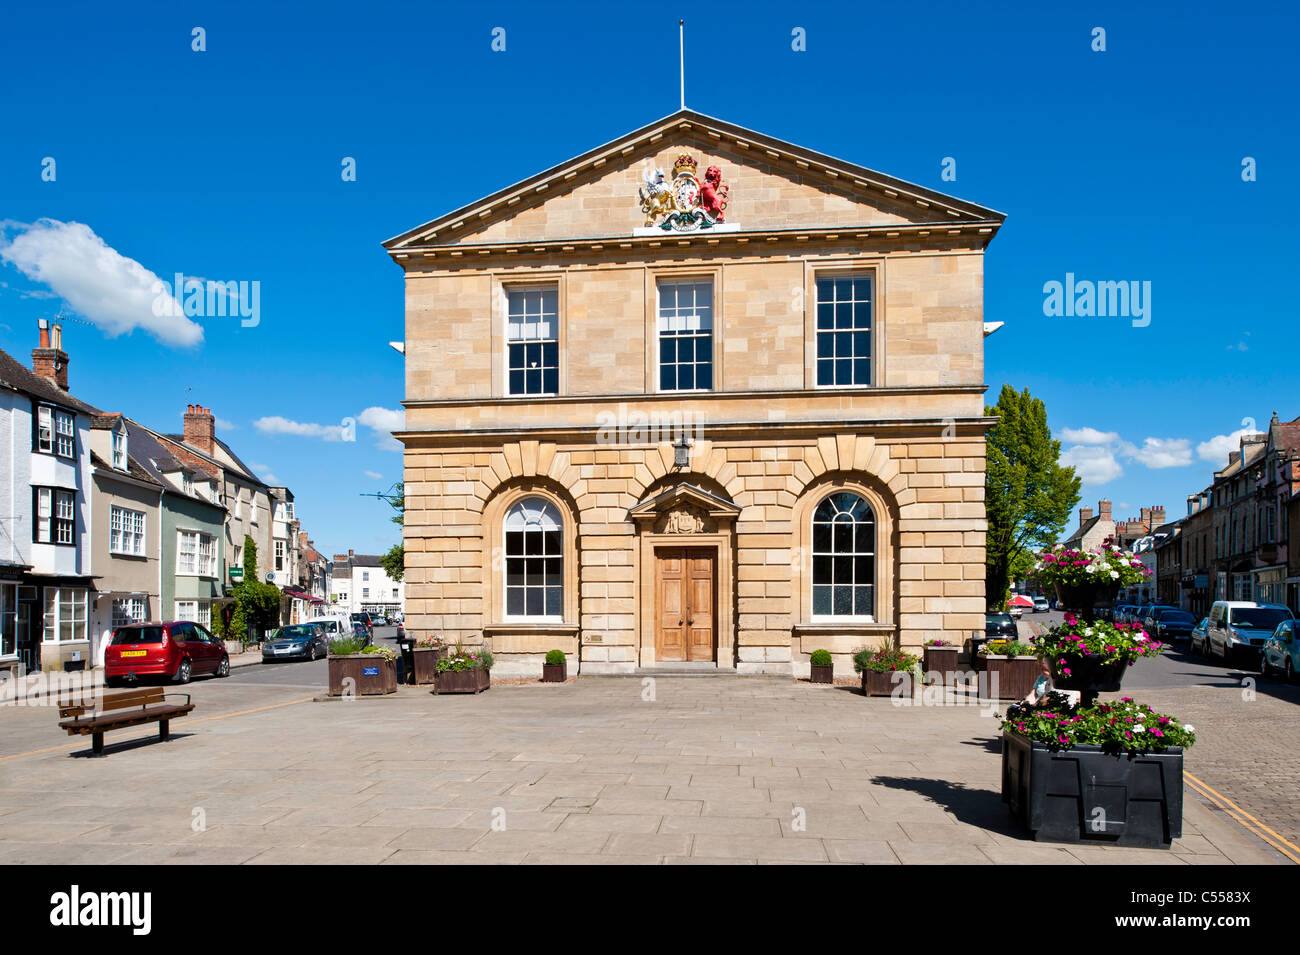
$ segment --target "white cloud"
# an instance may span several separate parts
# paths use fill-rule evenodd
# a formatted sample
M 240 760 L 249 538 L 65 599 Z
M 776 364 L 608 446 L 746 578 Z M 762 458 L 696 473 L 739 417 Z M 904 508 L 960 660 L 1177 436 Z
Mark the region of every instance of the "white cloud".
M 403 409 L 389 409 L 373 406 L 365 409 L 358 416 L 358 422 L 376 433 L 378 439 L 375 445 L 382 450 L 403 451 L 403 445 L 392 436 L 392 432 L 405 430 L 405 413 Z
M 218 417 L 214 419 L 217 427 L 224 431 L 233 430 L 238 430 L 238 426 L 230 421 Z
M 1135 449 L 1131 456 L 1148 468 L 1157 469 L 1186 466 L 1192 464 L 1192 457 L 1189 439 L 1162 438 L 1146 437 L 1142 449 Z
M 257 419 L 252 423 L 257 430 L 267 434 L 276 434 L 315 438 L 333 442 L 345 440 L 345 428 L 341 425 L 326 425 L 314 423 L 294 421 L 280 416 L 270 416 Z
M 204 338 L 202 327 L 185 316 L 172 296 L 167 308 L 157 307 L 163 285 L 158 277 L 138 262 L 120 254 L 84 224 L 43 218 L 33 224 L 5 223 L 20 230 L 11 241 L 0 234 L 0 258 L 36 281 L 45 284 L 74 310 L 113 338 L 140 328 L 168 346 L 197 346 Z
M 374 480 L 382 480 L 383 475 L 377 472 L 366 470 L 362 473 L 368 478 Z
M 1063 428 L 1061 434 L 1062 439 L 1068 443 L 1078 445 L 1101 445 L 1117 441 L 1119 436 L 1114 432 L 1103 432 L 1091 427 L 1085 427 L 1078 429 Z
M 1060 463 L 1074 468 L 1085 485 L 1099 485 L 1122 477 L 1124 472 L 1112 449 L 1104 446 L 1085 446 L 1081 445 L 1070 448 L 1060 455 Z
M 272 473 L 267 465 L 250 462 L 249 466 L 258 477 L 267 484 L 274 485 L 278 485 L 281 483 L 276 475 Z
M 1229 452 L 1239 450 L 1241 437 L 1252 432 L 1248 429 L 1241 429 L 1230 434 L 1224 435 L 1217 435 L 1197 445 L 1197 456 L 1202 460 L 1220 467 L 1227 466 Z

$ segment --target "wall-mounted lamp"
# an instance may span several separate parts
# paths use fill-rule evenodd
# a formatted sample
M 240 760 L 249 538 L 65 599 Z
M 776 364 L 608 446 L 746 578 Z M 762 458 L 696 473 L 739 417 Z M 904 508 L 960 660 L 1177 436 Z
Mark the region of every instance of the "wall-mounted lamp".
M 673 446 L 674 450 L 674 467 L 680 469 L 689 467 L 691 442 L 683 431 L 678 436 Z

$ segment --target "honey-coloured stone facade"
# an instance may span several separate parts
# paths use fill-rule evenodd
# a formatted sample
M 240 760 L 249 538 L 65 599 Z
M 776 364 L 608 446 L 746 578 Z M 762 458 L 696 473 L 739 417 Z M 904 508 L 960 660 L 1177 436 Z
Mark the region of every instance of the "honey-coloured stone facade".
M 807 674 L 809 653 L 825 647 L 846 676 L 852 651 L 886 642 L 916 651 L 931 636 L 958 641 L 983 630 L 985 561 L 982 256 L 1001 215 L 685 111 L 386 243 L 406 275 L 405 581 L 407 630 L 491 647 L 500 673 L 538 674 L 546 651 L 561 648 L 579 673 L 654 671 L 663 614 L 657 576 L 664 557 L 684 549 L 712 558 L 712 665 L 752 673 Z M 841 489 L 862 497 L 875 515 L 874 606 L 871 617 L 827 618 L 812 613 L 812 518 L 818 503 Z M 544 501 L 562 523 L 563 606 L 542 620 L 505 614 L 505 515 L 529 497 Z M 726 233 L 646 234 L 635 194 L 646 165 L 667 167 L 684 152 L 721 167 L 731 190 Z M 657 287 L 673 280 L 709 281 L 713 290 L 713 389 L 700 392 L 657 391 Z M 871 380 L 865 386 L 817 387 L 817 278 L 847 275 L 872 278 Z M 507 393 L 506 291 L 542 285 L 557 290 L 560 387 L 556 395 L 523 397 Z

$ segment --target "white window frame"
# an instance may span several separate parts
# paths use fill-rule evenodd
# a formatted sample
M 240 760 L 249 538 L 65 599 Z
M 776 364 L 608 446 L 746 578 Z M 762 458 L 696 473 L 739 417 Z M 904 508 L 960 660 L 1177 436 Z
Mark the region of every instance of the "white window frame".
M 44 597 L 42 642 L 47 643 L 63 643 L 89 640 L 89 590 L 85 588 L 57 587 L 46 587 Z M 68 635 L 64 636 L 65 629 Z
M 501 577 L 503 618 L 509 621 L 562 622 L 566 595 L 565 568 L 566 564 L 564 519 L 559 509 L 547 498 L 535 496 L 521 498 L 509 507 L 502 519 L 502 539 L 506 552 L 504 570 Z M 528 584 L 525 563 L 524 584 L 514 585 L 514 589 L 522 589 L 524 594 L 524 613 L 510 613 L 509 606 L 512 587 L 509 583 L 510 561 L 536 559 L 549 560 L 560 559 L 559 586 L 559 612 L 547 614 L 545 610 L 546 593 L 553 585 L 549 584 L 550 576 L 543 568 L 543 585 Z M 509 534 L 520 531 L 527 533 L 559 533 L 559 554 L 547 553 L 544 545 L 542 554 L 528 555 L 526 537 L 524 544 L 524 554 L 509 554 Z M 539 614 L 527 614 L 528 591 L 542 589 L 543 612 Z
M 191 576 L 209 578 L 216 578 L 216 537 L 197 531 L 182 530 L 177 530 L 178 538 L 176 572 L 177 576 Z
M 55 436 L 55 456 L 71 459 L 76 459 L 76 442 L 75 417 L 70 413 L 54 409 Z
M 37 409 L 38 427 L 37 450 L 42 453 L 54 454 L 54 441 L 53 408 L 41 405 Z
M 813 278 L 813 305 L 812 328 L 814 347 L 812 377 L 815 388 L 822 390 L 865 388 L 877 386 L 877 356 L 879 341 L 877 336 L 879 292 L 876 273 L 872 270 L 844 271 L 831 269 L 815 271 Z M 867 381 L 820 384 L 821 350 L 822 335 L 847 334 L 851 336 L 859 333 L 866 333 L 868 350 L 866 358 Z M 866 281 L 868 285 L 866 302 L 868 306 L 868 323 L 866 329 L 856 326 L 856 309 L 854 309 L 853 324 L 843 328 L 838 327 L 834 316 L 835 306 L 839 304 L 855 305 L 860 301 L 854 293 L 842 304 L 834 294 L 830 303 L 832 311 L 831 328 L 823 329 L 820 324 L 821 284 L 824 280 L 833 283 L 841 281 Z M 835 361 L 838 356 L 832 353 L 832 378 L 835 374 Z M 850 369 L 854 359 L 850 356 Z
M 146 530 L 147 514 L 143 512 L 114 505 L 110 505 L 110 553 L 129 556 L 146 556 Z
M 111 456 L 113 469 L 128 471 L 127 435 L 125 431 L 112 431 L 112 449 Z
M 716 296 L 712 276 L 697 278 L 663 279 L 656 283 L 655 367 L 654 380 L 656 392 L 669 394 L 698 392 L 705 393 L 715 391 L 717 384 Z M 697 342 L 706 337 L 710 344 L 709 366 L 711 384 L 707 387 L 677 388 L 664 388 L 662 383 L 663 343 L 666 332 L 686 332 L 691 334 L 671 336 L 674 340 L 690 339 Z M 684 312 L 681 305 L 675 304 L 671 307 L 672 314 L 665 314 L 663 291 L 670 286 L 675 289 L 707 287 L 709 300 L 707 316 L 700 315 L 697 291 L 691 292 L 696 304 Z M 691 360 L 697 375 L 700 361 Z M 702 327 L 706 316 L 708 325 L 706 336 Z M 674 360 L 673 365 L 683 364 Z
M 505 395 L 513 397 L 528 397 L 551 396 L 559 394 L 561 365 L 560 330 L 560 296 L 557 283 L 505 287 L 505 342 L 504 353 Z M 546 365 L 539 365 L 543 388 L 529 391 L 526 372 L 523 389 L 517 391 L 511 387 L 511 347 L 529 345 L 547 346 L 552 344 L 555 349 L 555 390 L 545 390 Z M 554 297 L 554 312 L 548 311 L 545 299 L 539 297 L 536 310 L 532 309 L 533 297 L 549 294 Z
M 113 629 L 133 623 L 144 622 L 147 618 L 146 601 L 140 597 L 128 597 L 113 600 L 111 610 L 111 628 Z
M 275 550 L 274 560 L 276 572 L 282 572 L 284 568 L 285 556 L 285 542 L 282 540 L 277 540 L 274 542 Z

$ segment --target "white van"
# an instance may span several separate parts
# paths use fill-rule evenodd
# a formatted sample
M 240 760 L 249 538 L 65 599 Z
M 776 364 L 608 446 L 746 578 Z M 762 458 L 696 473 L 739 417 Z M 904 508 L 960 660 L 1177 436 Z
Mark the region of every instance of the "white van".
M 1210 610 L 1204 640 L 1201 645 L 1192 647 L 1194 652 L 1199 651 L 1212 658 L 1216 658 L 1226 665 L 1232 657 L 1241 657 L 1244 662 L 1257 665 L 1265 642 L 1279 623 L 1292 619 L 1291 611 L 1283 605 L 1261 604 L 1250 601 L 1215 601 Z
M 352 623 L 347 616 L 332 615 L 312 618 L 304 622 L 324 627 L 327 644 L 331 641 L 345 637 L 350 637 L 353 633 Z

